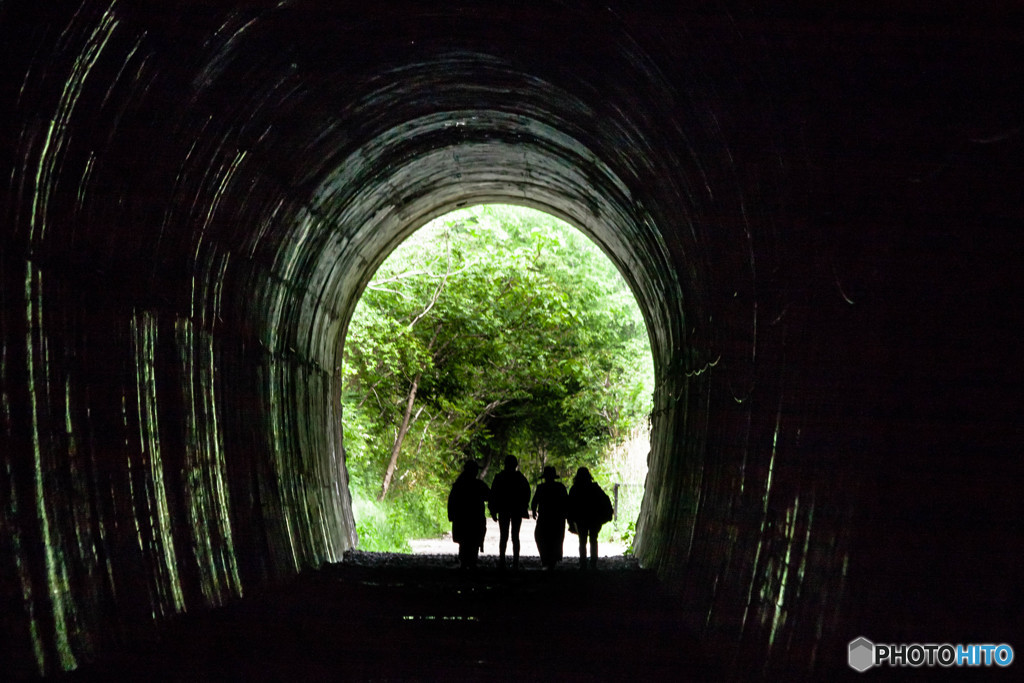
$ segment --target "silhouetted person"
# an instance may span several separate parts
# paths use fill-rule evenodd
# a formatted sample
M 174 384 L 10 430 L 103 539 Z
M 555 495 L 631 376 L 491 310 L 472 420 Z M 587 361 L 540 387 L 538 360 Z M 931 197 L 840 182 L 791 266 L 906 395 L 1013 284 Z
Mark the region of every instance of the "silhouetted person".
M 542 565 L 550 569 L 555 567 L 562 558 L 568 500 L 568 493 L 565 486 L 557 480 L 559 476 L 553 466 L 545 466 L 543 474 L 543 480 L 537 487 L 531 505 L 533 515 L 537 522 L 535 529 L 535 538 Z
M 511 529 L 511 536 L 513 551 L 513 568 L 518 570 L 520 551 L 520 531 L 522 519 L 528 516 L 528 507 L 530 503 L 530 486 L 528 480 L 518 469 L 518 459 L 510 455 L 505 458 L 504 469 L 495 476 L 491 488 L 490 508 L 492 517 L 499 525 L 499 567 L 504 568 L 507 544 Z
M 485 482 L 478 478 L 479 466 L 471 460 L 466 462 L 461 473 L 452 486 L 447 503 L 448 520 L 452 523 L 452 538 L 459 546 L 460 568 L 469 569 L 476 566 L 478 554 L 481 549 L 486 531 L 486 520 L 485 503 L 489 497 L 489 490 Z
M 579 537 L 580 559 L 580 568 L 585 569 L 587 565 L 587 541 L 590 546 L 590 568 L 596 568 L 598 552 L 598 534 L 603 524 L 611 520 L 613 515 L 613 510 L 611 502 L 607 495 L 594 480 L 586 467 L 579 467 L 568 495 L 568 519 L 575 527 Z

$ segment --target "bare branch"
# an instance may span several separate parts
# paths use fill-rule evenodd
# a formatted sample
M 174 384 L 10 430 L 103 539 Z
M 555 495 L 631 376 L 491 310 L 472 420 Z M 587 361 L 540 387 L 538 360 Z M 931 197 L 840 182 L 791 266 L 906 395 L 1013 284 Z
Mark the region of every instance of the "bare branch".
M 436 288 L 429 303 L 424 310 L 409 323 L 408 328 L 409 330 L 430 311 L 436 303 L 451 273 L 451 260 L 450 243 L 446 242 L 446 255 L 447 259 L 446 268 L 446 272 Z

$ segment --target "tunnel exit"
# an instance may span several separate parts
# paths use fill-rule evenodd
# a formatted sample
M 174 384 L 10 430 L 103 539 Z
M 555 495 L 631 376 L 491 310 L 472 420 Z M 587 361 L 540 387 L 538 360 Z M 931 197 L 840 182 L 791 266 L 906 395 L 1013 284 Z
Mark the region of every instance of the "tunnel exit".
M 602 535 L 607 548 L 630 549 L 643 495 L 649 447 L 654 370 L 646 324 L 628 285 L 599 246 L 567 222 L 529 207 L 489 204 L 457 210 L 430 221 L 391 252 L 368 283 L 346 331 L 342 399 L 346 457 L 360 549 L 408 552 L 413 538 L 421 549 L 450 530 L 443 501 L 466 459 L 480 463 L 481 479 L 490 484 L 506 456 L 515 456 L 532 489 L 549 466 L 567 481 L 580 466 L 590 467 L 614 500 L 615 516 Z M 525 549 L 536 553 L 531 535 Z

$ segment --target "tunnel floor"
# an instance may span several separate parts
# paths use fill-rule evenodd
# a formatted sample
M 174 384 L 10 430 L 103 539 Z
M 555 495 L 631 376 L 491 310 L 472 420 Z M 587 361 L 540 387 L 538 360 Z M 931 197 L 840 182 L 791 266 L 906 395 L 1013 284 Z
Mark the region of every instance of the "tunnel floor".
M 537 558 L 525 558 L 519 571 L 499 571 L 493 558 L 485 556 L 476 572 L 459 571 L 455 555 L 400 555 L 351 551 L 344 562 L 302 574 L 289 584 L 216 610 L 182 617 L 166 627 L 158 638 L 131 644 L 66 676 L 73 681 L 128 680 L 210 681 L 431 680 L 715 680 L 696 639 L 680 622 L 678 605 L 649 571 L 641 569 L 631 557 L 605 557 L 596 571 L 580 571 L 574 557 L 552 571 L 542 569 Z

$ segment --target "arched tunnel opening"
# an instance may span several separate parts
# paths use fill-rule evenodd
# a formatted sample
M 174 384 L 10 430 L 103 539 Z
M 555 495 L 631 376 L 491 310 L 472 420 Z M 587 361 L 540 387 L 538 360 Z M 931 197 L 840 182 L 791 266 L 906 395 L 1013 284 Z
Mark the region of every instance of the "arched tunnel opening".
M 513 456 L 530 486 L 522 552 L 539 556 L 529 512 L 546 467 L 569 484 L 578 467 L 587 466 L 609 492 L 613 518 L 602 528 L 603 550 L 629 551 L 646 484 L 654 371 L 648 326 L 622 271 L 586 233 L 551 214 L 518 204 L 474 204 L 431 219 L 389 253 L 363 288 L 345 328 L 341 395 L 346 461 L 358 550 L 425 553 L 453 551 L 445 499 L 467 459 L 480 466 L 479 479 L 492 486 L 507 456 Z M 498 522 L 487 524 L 484 553 L 500 552 Z
M 339 414 L 340 340 L 360 290 L 387 253 L 425 220 L 470 203 L 507 202 L 534 206 L 580 226 L 603 247 L 627 278 L 648 323 L 656 372 L 648 487 L 637 529 L 636 557 L 671 588 L 706 646 L 741 675 L 820 677 L 847 669 L 847 643 L 861 635 L 879 642 L 1012 642 L 1020 623 L 1019 360 L 1014 354 L 1018 307 L 1021 203 L 1020 15 L 1003 7 L 962 15 L 924 2 L 818 11 L 795 1 L 768 11 L 713 2 L 662 14 L 630 3 L 460 3 L 441 9 L 410 3 L 341 8 L 326 2 L 162 4 L 90 0 L 73 7 L 12 1 L 0 6 L 3 166 L 0 355 L 3 656 L 16 677 L 66 671 L 183 613 L 215 608 L 342 557 L 355 541 Z

